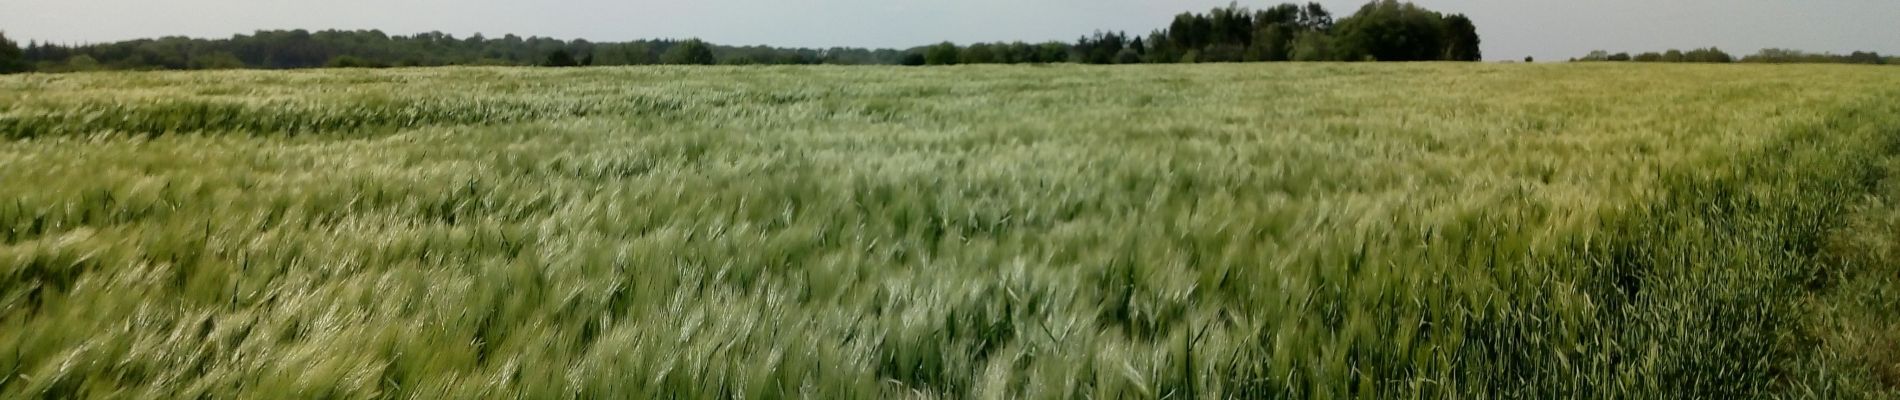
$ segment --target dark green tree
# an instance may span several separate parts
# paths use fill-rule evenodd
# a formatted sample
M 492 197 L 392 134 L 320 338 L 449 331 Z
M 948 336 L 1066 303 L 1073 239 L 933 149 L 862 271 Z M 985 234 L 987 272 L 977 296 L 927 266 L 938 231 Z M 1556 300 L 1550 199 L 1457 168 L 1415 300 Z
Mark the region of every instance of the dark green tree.
M 0 74 L 9 73 L 24 72 L 28 70 L 23 51 L 18 47 L 17 43 L 5 37 L 4 33 L 0 31 Z
M 1040 62 L 1047 63 L 1051 63 L 1072 62 L 1070 46 L 1061 42 L 1052 41 L 1050 42 L 1045 42 L 1037 46 L 1040 57 Z
M 926 65 L 955 65 L 959 60 L 960 54 L 960 50 L 954 43 L 948 42 L 944 42 L 939 44 L 928 47 L 924 52 L 925 60 Z
M 325 68 L 378 68 L 383 66 L 356 56 L 344 55 L 335 57 L 325 64 Z
M 1297 38 L 1290 55 L 1290 61 L 1327 61 L 1338 60 L 1334 48 L 1334 38 L 1327 33 L 1315 31 L 1302 34 Z
M 926 65 L 926 59 L 925 55 L 917 52 L 910 52 L 904 54 L 900 62 L 901 65 L 910 66 L 921 66 Z
M 1408 61 L 1438 60 L 1443 58 L 1445 51 L 1442 18 L 1438 13 L 1423 9 L 1411 3 L 1394 0 L 1378 0 L 1364 6 L 1355 14 L 1338 22 L 1335 29 L 1338 36 L 1341 54 L 1347 60 Z
M 1277 23 L 1266 23 L 1258 30 L 1247 55 L 1247 61 L 1284 61 L 1291 60 L 1292 49 L 1299 31 L 1296 25 Z
M 1443 18 L 1443 26 L 1445 51 L 1444 59 L 1454 61 L 1482 61 L 1482 56 L 1480 45 L 1480 39 L 1474 23 L 1468 18 L 1461 14 L 1453 14 Z
M 1695 63 L 1728 63 L 1734 61 L 1733 57 L 1727 53 L 1715 47 L 1699 49 L 1692 50 L 1684 54 L 1684 61 Z
M 965 64 L 981 64 L 996 63 L 1000 62 L 993 50 L 991 45 L 983 43 L 975 43 L 962 49 L 959 54 L 958 63 Z
M 549 54 L 541 65 L 547 67 L 574 67 L 580 64 L 576 61 L 568 51 L 564 49 L 558 49 Z
M 1120 64 L 1137 64 L 1142 62 L 1142 55 L 1130 48 L 1123 48 L 1116 56 L 1115 63 Z
M 1864 64 L 1884 64 L 1886 60 L 1876 52 L 1871 52 L 1856 51 L 1843 58 L 1846 63 Z
M 1676 63 L 1683 62 L 1685 57 L 1684 53 L 1679 50 L 1671 49 L 1664 53 L 1661 59 L 1662 62 L 1671 62 Z
M 690 65 L 716 65 L 717 60 L 711 48 L 704 42 L 698 39 L 689 39 L 674 46 L 660 59 L 663 64 Z
M 1169 27 L 1168 32 L 1169 41 L 1175 48 L 1184 50 L 1197 50 L 1208 44 L 1212 35 L 1212 24 L 1207 18 L 1191 13 L 1178 14 Z

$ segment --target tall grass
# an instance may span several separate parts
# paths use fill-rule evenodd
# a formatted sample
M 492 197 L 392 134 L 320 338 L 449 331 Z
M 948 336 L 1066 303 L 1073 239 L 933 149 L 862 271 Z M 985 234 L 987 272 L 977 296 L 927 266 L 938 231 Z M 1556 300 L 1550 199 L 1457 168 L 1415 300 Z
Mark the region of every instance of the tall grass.
M 1376 65 L 1317 64 L 1095 67 L 502 69 L 10 75 L 0 81 L 0 232 L 0 395 L 159 397 L 253 395 L 269 397 L 1011 398 L 1667 397 L 1854 396 L 1853 376 L 1825 374 L 1806 356 L 1799 298 L 1823 265 L 1812 258 L 1839 213 L 1872 185 L 1874 160 L 1890 151 L 1900 74 L 1850 66 Z

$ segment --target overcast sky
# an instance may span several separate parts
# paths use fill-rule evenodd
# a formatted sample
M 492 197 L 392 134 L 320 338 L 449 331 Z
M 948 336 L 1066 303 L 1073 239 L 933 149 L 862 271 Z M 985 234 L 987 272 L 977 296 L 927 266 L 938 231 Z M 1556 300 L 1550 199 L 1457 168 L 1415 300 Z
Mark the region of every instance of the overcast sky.
M 478 32 L 494 37 L 505 33 L 608 41 L 669 37 L 698 37 L 717 43 L 809 47 L 908 47 L 942 41 L 1069 40 L 1098 29 L 1145 33 L 1165 25 L 1173 14 L 1225 5 L 1229 0 L 401 0 L 0 0 L 0 30 L 18 41 L 95 42 L 170 35 L 219 38 L 260 29 L 379 29 L 394 35 L 438 30 L 461 37 Z M 1478 25 L 1487 59 L 1515 59 L 1530 55 L 1546 60 L 1573 58 L 1594 49 L 1631 52 L 1717 45 L 1739 56 L 1766 47 L 1835 52 L 1867 50 L 1900 54 L 1900 0 L 1417 0 L 1420 5 L 1443 12 L 1468 14 Z M 1321 0 L 1340 17 L 1355 11 L 1363 0 Z M 1240 1 L 1240 5 L 1258 9 L 1279 1 Z

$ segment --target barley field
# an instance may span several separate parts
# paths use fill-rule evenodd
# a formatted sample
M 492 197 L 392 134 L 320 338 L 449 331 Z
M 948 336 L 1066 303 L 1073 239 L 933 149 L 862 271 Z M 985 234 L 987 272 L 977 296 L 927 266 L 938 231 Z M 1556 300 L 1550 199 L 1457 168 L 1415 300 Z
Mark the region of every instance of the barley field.
M 0 76 L 0 397 L 259 398 L 1636 398 L 1865 397 L 1894 392 L 1816 329 L 1810 299 L 1842 264 L 1819 256 L 1846 213 L 1877 187 L 1900 132 L 1900 69 L 1844 66 L 1636 65 L 1490 65 L 1432 63 L 1118 66 L 488 68 L 43 74 Z

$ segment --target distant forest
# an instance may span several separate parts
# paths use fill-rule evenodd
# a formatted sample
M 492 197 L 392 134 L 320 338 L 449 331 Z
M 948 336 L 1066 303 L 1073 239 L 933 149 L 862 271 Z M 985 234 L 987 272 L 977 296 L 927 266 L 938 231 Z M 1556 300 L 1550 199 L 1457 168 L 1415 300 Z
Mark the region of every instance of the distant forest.
M 174 37 L 79 45 L 27 42 L 24 47 L 0 34 L 0 72 L 123 70 L 358 68 L 464 65 L 543 66 L 562 67 L 673 64 L 728 65 L 779 64 L 918 65 L 1049 63 L 1115 64 L 1286 61 L 1481 61 L 1479 33 L 1474 22 L 1462 14 L 1443 14 L 1397 0 L 1373 0 L 1349 16 L 1339 19 L 1319 4 L 1282 4 L 1257 11 L 1233 5 L 1203 13 L 1179 13 L 1166 27 L 1144 35 L 1098 31 L 1070 42 L 953 44 L 949 42 L 907 49 L 827 48 L 790 48 L 716 45 L 696 39 L 670 39 L 600 42 L 506 35 L 495 39 L 478 34 L 463 38 L 439 32 L 392 36 L 376 30 L 264 31 L 222 39 Z M 1597 52 L 1575 61 L 1733 62 L 1734 58 L 1713 48 L 1686 52 L 1630 54 Z M 1869 52 L 1840 56 L 1770 49 L 1740 61 L 1889 63 L 1895 61 Z
M 1889 56 L 1884 57 L 1875 52 L 1856 51 L 1846 55 L 1841 55 L 1822 53 L 1809 53 L 1797 50 L 1769 48 L 1738 59 L 1716 47 L 1684 51 L 1673 49 L 1663 52 L 1646 52 L 1633 55 L 1629 53 L 1611 53 L 1601 50 L 1594 51 L 1583 57 L 1569 60 L 1575 62 L 1656 62 L 1679 63 L 1728 63 L 1732 62 L 1755 63 L 1827 63 L 1884 65 L 1889 64 L 1900 64 L 1900 58 Z
M 599 42 L 507 35 L 495 39 L 478 34 L 462 38 L 439 32 L 391 36 L 380 31 L 261 31 L 220 40 L 174 37 L 79 45 L 28 42 L 24 46 L 0 36 L 0 71 L 49 71 L 193 69 L 441 66 L 445 65 L 576 66 L 675 64 L 853 64 L 932 65 L 1004 63 L 1087 63 L 1094 64 L 1270 61 L 1359 61 L 1480 60 L 1478 32 L 1473 22 L 1461 14 L 1445 15 L 1395 0 L 1372 1 L 1352 15 L 1335 21 L 1332 14 L 1318 4 L 1284 4 L 1257 11 L 1233 5 L 1203 13 L 1178 14 L 1167 27 L 1143 36 L 1117 32 L 1096 32 L 1072 42 L 941 44 L 906 49 L 826 48 L 783 48 L 760 46 L 723 46 L 694 39 Z

